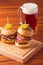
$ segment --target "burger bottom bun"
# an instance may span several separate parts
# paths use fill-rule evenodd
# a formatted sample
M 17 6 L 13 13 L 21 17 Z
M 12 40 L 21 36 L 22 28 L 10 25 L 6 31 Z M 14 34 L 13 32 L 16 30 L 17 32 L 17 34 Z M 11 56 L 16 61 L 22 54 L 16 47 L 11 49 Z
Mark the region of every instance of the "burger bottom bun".
M 33 29 L 30 30 L 32 31 L 28 30 L 24 30 L 20 28 L 18 28 L 18 33 L 25 36 L 33 36 L 34 34 Z
M 6 40 L 2 38 L 1 37 L 1 41 L 5 43 L 11 44 L 15 42 L 15 40 L 9 41 L 10 40 Z
M 31 42 L 32 41 L 28 41 L 30 42 L 24 45 L 23 44 L 21 45 L 17 42 L 15 40 L 15 45 L 20 48 L 28 48 L 30 46 Z

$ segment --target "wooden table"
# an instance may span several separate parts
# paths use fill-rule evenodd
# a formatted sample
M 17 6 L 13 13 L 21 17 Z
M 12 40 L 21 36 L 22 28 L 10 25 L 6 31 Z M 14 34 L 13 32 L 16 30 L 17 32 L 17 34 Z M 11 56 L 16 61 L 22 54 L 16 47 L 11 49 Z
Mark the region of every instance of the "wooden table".
M 6 19 L 8 15 L 10 23 L 14 24 L 15 28 L 16 29 L 17 29 L 19 25 L 18 20 L 17 11 L 18 7 L 22 5 L 23 3 L 28 2 L 34 2 L 38 4 L 39 6 L 39 10 L 38 21 L 38 25 L 37 36 L 36 34 L 33 38 L 37 40 L 42 42 L 43 44 L 43 0 L 0 0 L 0 26 L 2 26 L 8 21 Z M 13 64 L 18 65 L 43 65 L 43 48 L 33 56 L 26 64 L 22 64 L 9 58 L 4 56 L 0 54 L 0 65 L 15 65 Z

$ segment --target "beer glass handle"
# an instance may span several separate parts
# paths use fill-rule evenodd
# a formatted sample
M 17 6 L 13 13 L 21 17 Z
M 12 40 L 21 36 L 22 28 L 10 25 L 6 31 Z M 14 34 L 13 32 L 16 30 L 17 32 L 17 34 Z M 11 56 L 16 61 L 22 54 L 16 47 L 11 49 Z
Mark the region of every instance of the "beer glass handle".
M 24 17 L 22 16 L 22 9 L 24 8 L 22 6 L 18 8 L 18 19 L 19 19 L 19 22 L 20 24 L 24 24 L 25 16 Z M 22 19 L 23 18 L 23 19 Z
M 1 38 L 1 33 L 2 27 L 0 27 L 0 40 Z

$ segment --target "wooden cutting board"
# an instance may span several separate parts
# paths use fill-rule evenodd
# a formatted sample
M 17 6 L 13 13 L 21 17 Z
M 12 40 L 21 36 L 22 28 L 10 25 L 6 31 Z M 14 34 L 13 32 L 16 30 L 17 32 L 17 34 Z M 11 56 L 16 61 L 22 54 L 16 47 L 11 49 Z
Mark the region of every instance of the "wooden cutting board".
M 0 43 L 0 53 L 10 58 L 18 61 L 22 63 L 26 63 L 25 62 L 29 60 L 27 59 L 29 59 L 38 51 L 42 48 L 42 43 L 38 41 L 32 39 L 29 47 L 25 49 L 21 49 L 15 46 L 15 44 L 8 44 L 1 42 Z

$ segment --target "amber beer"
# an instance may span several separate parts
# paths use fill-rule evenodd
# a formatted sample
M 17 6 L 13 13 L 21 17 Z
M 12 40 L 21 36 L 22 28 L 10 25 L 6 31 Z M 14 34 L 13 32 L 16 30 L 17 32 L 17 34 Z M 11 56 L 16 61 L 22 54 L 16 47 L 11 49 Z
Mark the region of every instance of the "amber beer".
M 38 5 L 34 3 L 25 3 L 25 4 L 23 4 L 23 6 L 20 7 L 20 9 L 22 9 L 22 11 L 25 17 L 24 18 L 25 18 L 24 23 L 26 23 L 30 25 L 30 26 L 33 30 L 35 30 L 37 26 L 37 14 L 38 14 Z M 20 21 L 20 23 L 23 23 L 23 21 Z M 22 20 L 20 19 L 20 20 Z M 21 18 L 21 17 L 20 17 Z
M 35 30 L 37 25 L 37 16 L 36 18 L 37 14 L 36 13 L 34 14 L 29 15 L 31 14 L 25 14 L 25 17 L 26 23 L 30 25 L 33 30 Z

